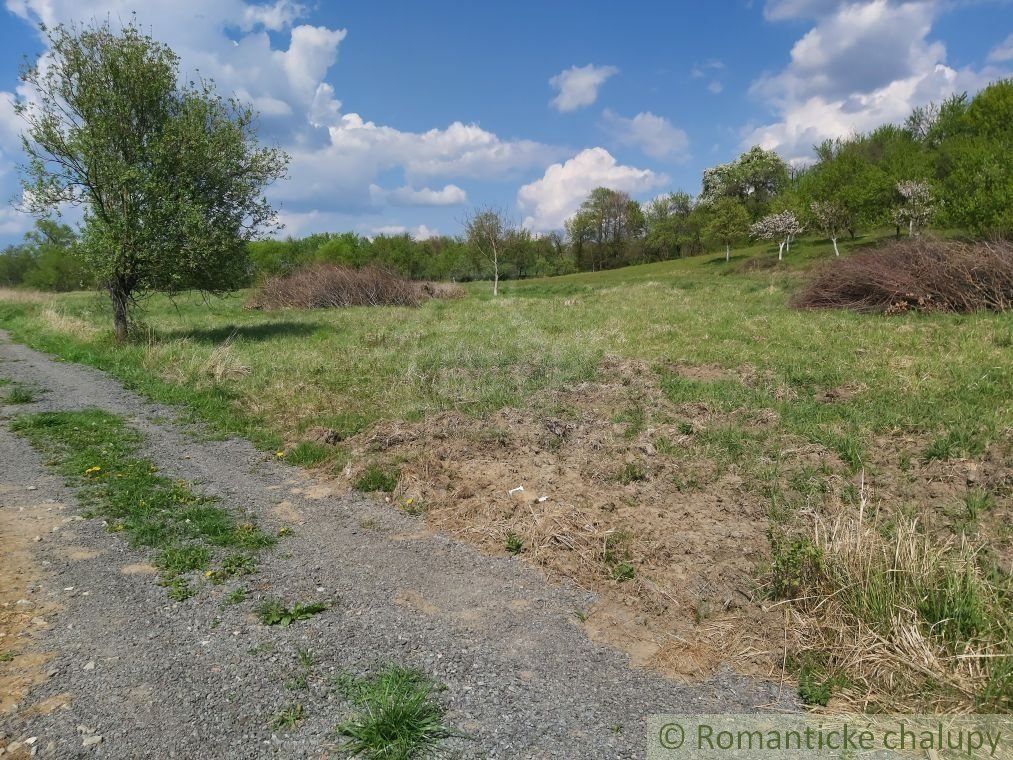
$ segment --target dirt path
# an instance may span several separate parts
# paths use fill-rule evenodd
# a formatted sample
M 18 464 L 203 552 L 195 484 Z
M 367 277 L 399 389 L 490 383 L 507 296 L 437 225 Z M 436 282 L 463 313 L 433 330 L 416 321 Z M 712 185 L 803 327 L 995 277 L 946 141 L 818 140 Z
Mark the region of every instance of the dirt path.
M 0 664 L 0 747 L 9 746 L 5 758 L 35 751 L 41 757 L 339 757 L 332 729 L 348 712 L 329 687 L 335 674 L 391 661 L 422 669 L 447 686 L 448 721 L 471 737 L 447 742 L 449 757 L 640 757 L 646 744 L 642 717 L 657 712 L 750 711 L 773 702 L 778 685 L 748 681 L 725 673 L 702 685 L 682 685 L 630 666 L 625 655 L 589 640 L 573 614 L 594 601 L 578 590 L 549 586 L 538 572 L 516 559 L 491 558 L 447 537 L 427 533 L 424 523 L 359 495 L 336 497 L 301 471 L 278 462 L 241 440 L 201 441 L 173 422 L 174 411 L 142 399 L 96 370 L 56 361 L 0 336 L 0 374 L 43 391 L 36 403 L 3 409 L 5 418 L 20 412 L 96 407 L 124 416 L 147 436 L 147 455 L 169 476 L 185 478 L 234 508 L 251 511 L 266 528 L 292 527 L 296 534 L 262 556 L 255 591 L 244 604 L 222 607 L 223 587 L 208 587 L 185 602 L 172 602 L 147 567 L 150 555 L 105 530 L 99 521 L 78 518 L 74 495 L 27 444 L 0 425 L 0 626 L 0 651 L 19 652 L 12 662 Z M 251 613 L 264 593 L 291 599 L 328 598 L 335 603 L 329 611 L 286 629 L 262 626 Z M 315 663 L 308 690 L 296 694 L 286 688 L 301 648 L 311 649 Z M 291 731 L 271 730 L 269 721 L 286 703 L 301 702 L 307 718 Z

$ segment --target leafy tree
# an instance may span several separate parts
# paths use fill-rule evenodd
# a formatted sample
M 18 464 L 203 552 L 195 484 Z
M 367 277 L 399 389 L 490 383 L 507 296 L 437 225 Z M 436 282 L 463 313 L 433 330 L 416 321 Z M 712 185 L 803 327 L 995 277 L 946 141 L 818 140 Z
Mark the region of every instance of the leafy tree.
M 284 175 L 288 158 L 281 150 L 257 146 L 253 112 L 234 99 L 222 99 L 207 80 L 178 86 L 179 59 L 167 46 L 142 33 L 134 21 L 116 33 L 107 22 L 83 28 L 61 26 L 45 30 L 51 50 L 43 62 L 24 68 L 20 79 L 36 96 L 17 105 L 27 127 L 22 139 L 28 160 L 23 181 L 27 207 L 42 215 L 67 203 L 85 206 L 84 227 L 79 253 L 96 280 L 110 295 L 117 340 L 126 340 L 130 306 L 137 297 L 151 291 L 178 292 L 189 288 L 218 293 L 239 286 L 250 277 L 246 243 L 273 223 L 274 212 L 263 195 L 264 186 Z
M 578 264 L 583 269 L 599 270 L 622 265 L 636 259 L 637 245 L 644 233 L 645 219 L 639 203 L 631 199 L 627 193 L 603 187 L 592 190 L 575 215 L 567 223 L 567 232 L 574 246 Z
M 13 287 L 23 284 L 26 275 L 36 264 L 34 255 L 22 245 L 8 245 L 0 255 L 0 286 L 7 287 Z
M 711 205 L 709 216 L 705 229 L 708 237 L 719 242 L 725 246 L 726 262 L 730 260 L 730 244 L 748 234 L 750 220 L 749 213 L 741 203 L 730 197 L 724 197 L 719 199 Z
M 702 219 L 690 195 L 682 191 L 678 191 L 657 198 L 648 204 L 645 215 L 646 231 L 644 244 L 649 260 L 665 260 L 698 253 L 702 251 Z
M 67 291 L 81 289 L 93 284 L 92 276 L 76 253 L 78 240 L 75 231 L 69 226 L 50 219 L 38 219 L 34 228 L 25 234 L 23 242 L 17 246 L 9 246 L 0 258 L 0 284 L 11 286 L 22 285 L 39 290 L 52 291 Z
M 701 200 L 710 203 L 722 197 L 732 197 L 738 199 L 747 209 L 754 219 L 762 215 L 773 198 L 788 185 L 788 167 L 784 160 L 774 151 L 755 146 L 734 161 L 707 169 L 704 173 Z
M 981 234 L 1006 236 L 1013 233 L 1013 173 L 1010 169 L 1010 157 L 1013 153 L 1013 79 L 1004 79 L 990 85 L 976 95 L 970 103 L 951 100 L 946 102 L 933 135 L 937 147 L 933 155 L 936 184 L 939 190 L 939 220 L 946 225 L 968 229 Z

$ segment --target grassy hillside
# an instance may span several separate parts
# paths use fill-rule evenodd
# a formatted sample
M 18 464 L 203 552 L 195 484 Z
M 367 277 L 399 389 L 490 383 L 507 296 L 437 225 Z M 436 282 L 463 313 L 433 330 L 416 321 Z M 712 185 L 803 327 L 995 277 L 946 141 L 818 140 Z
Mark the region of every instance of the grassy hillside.
M 833 548 L 819 544 L 819 529 L 867 508 L 883 515 L 874 532 L 895 541 L 913 518 L 936 547 L 971 534 L 988 545 L 986 572 L 1008 566 L 1010 464 L 1013 316 L 1006 314 L 869 316 L 843 312 L 800 312 L 786 305 L 806 267 L 833 254 L 825 241 L 800 241 L 780 267 L 767 246 L 735 250 L 730 264 L 716 254 L 604 272 L 506 283 L 495 300 L 486 283 L 470 283 L 465 300 L 428 302 L 421 307 L 267 312 L 244 310 L 245 295 L 204 303 L 198 296 L 145 301 L 137 340 L 122 348 L 113 344 L 107 304 L 96 294 L 10 295 L 0 302 L 0 323 L 22 342 L 106 370 L 155 399 L 183 404 L 214 429 L 248 436 L 259 445 L 348 482 L 394 488 L 394 501 L 491 550 L 523 553 L 549 570 L 591 584 L 616 604 L 588 623 L 604 638 L 628 639 L 632 625 L 650 645 L 644 661 L 685 674 L 686 653 L 661 643 L 676 635 L 710 640 L 709 651 L 693 651 L 701 673 L 714 665 L 729 637 L 703 631 L 710 621 L 737 621 L 738 630 L 759 625 L 734 598 L 788 597 L 825 582 Z M 887 687 L 845 659 L 819 655 L 804 607 L 798 607 L 796 673 L 817 702 L 834 691 L 858 701 Z M 1013 670 L 974 676 L 948 664 L 932 693 L 948 704 L 1001 704 Z M 988 620 L 930 644 L 943 653 L 971 639 L 991 653 L 996 605 L 1009 604 L 993 585 L 972 588 L 974 614 Z M 557 513 L 537 515 L 502 495 L 522 481 L 560 506 Z M 672 540 L 691 529 L 700 540 L 728 550 L 691 561 L 692 548 L 673 559 Z M 910 704 L 926 686 L 913 675 L 882 704 Z M 915 623 L 931 627 L 968 599 L 947 597 Z M 865 598 L 840 614 L 872 620 Z M 652 618 L 620 615 L 627 596 Z M 958 564 L 950 581 L 971 585 Z M 844 241 L 844 253 L 874 241 Z

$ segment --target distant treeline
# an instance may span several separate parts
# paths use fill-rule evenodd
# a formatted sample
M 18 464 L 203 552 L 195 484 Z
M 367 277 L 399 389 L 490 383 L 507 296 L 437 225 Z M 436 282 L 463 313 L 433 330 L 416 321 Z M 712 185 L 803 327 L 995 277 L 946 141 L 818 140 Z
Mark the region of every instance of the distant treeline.
M 23 286 L 41 290 L 62 292 L 93 287 L 93 280 L 80 258 L 76 256 L 78 236 L 72 227 L 49 219 L 41 219 L 36 222 L 35 228 L 26 234 L 21 244 L 7 246 L 0 254 L 0 286 L 8 287 Z
M 490 278 L 491 274 L 490 264 L 461 238 L 442 236 L 417 241 L 407 234 L 378 236 L 369 238 L 348 232 L 315 234 L 301 239 L 267 240 L 250 243 L 249 250 L 254 272 L 259 275 L 288 274 L 309 263 L 327 262 L 358 267 L 374 264 L 413 279 L 465 281 Z M 501 277 L 512 279 L 562 274 L 577 270 L 561 235 L 534 236 L 525 230 L 515 230 L 510 237 L 501 262 Z
M 885 125 L 871 132 L 815 145 L 815 161 L 803 167 L 792 167 L 776 153 L 755 146 L 734 161 L 705 170 L 699 195 L 676 191 L 642 204 L 622 192 L 603 187 L 593 190 L 562 231 L 539 236 L 503 221 L 498 275 L 505 280 L 609 268 L 686 256 L 739 244 L 754 236 L 775 240 L 804 232 L 833 238 L 889 225 L 911 233 L 930 224 L 984 236 L 1011 236 L 1013 222 L 1013 79 L 992 83 L 973 98 L 962 95 L 914 111 L 902 126 Z M 320 233 L 299 239 L 265 240 L 249 244 L 250 281 L 292 272 L 309 263 L 330 262 L 358 267 L 373 263 L 413 279 L 465 281 L 492 277 L 492 262 L 462 236 L 414 240 L 407 234 L 366 237 L 350 233 Z M 74 254 L 78 243 L 72 228 L 44 219 L 16 246 L 9 246 L 0 257 L 0 285 L 23 285 L 52 291 L 93 286 Z

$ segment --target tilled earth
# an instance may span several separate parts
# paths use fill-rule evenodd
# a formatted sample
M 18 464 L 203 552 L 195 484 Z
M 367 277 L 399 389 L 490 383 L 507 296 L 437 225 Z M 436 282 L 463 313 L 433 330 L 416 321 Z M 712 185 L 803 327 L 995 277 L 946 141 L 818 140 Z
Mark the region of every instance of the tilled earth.
M 385 662 L 420 668 L 446 687 L 447 722 L 466 736 L 446 741 L 441 757 L 641 757 L 647 744 L 643 718 L 654 713 L 741 712 L 791 706 L 778 684 L 738 677 L 725 670 L 706 682 L 688 686 L 631 666 L 626 654 L 588 639 L 574 612 L 590 608 L 596 600 L 576 588 L 549 585 L 539 571 L 516 559 L 490 557 L 425 527 L 425 523 L 361 495 L 333 495 L 328 486 L 239 440 L 208 441 L 176 422 L 174 410 L 147 402 L 96 370 L 57 361 L 5 340 L 0 345 L 0 375 L 37 388 L 37 402 L 3 409 L 5 418 L 24 412 L 96 408 L 122 415 L 146 436 L 146 455 L 168 476 L 186 479 L 197 490 L 251 515 L 268 531 L 288 527 L 295 533 L 264 553 L 245 603 L 222 605 L 230 587 L 205 584 L 194 598 L 173 603 L 149 566 L 150 552 L 133 548 L 97 520 L 81 519 L 74 494 L 27 443 L 0 425 L 0 651 L 17 653 L 0 667 L 0 756 L 155 758 L 341 757 L 334 726 L 353 711 L 332 687 L 341 672 L 368 673 Z M 330 600 L 329 611 L 286 628 L 261 626 L 253 610 L 266 594 L 290 600 Z M 305 719 L 292 729 L 271 729 L 271 718 L 295 701 L 303 705 Z M 314 663 L 307 690 L 290 688 L 301 650 L 311 650 Z

